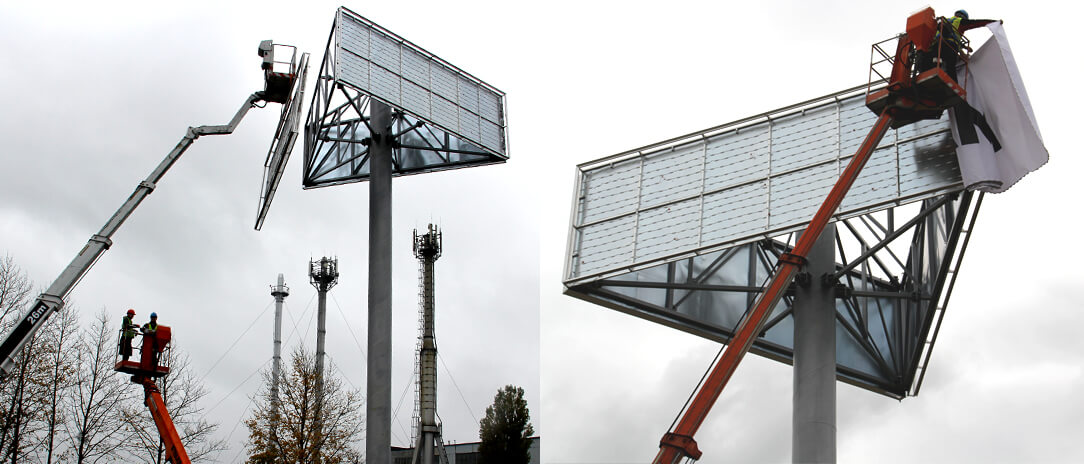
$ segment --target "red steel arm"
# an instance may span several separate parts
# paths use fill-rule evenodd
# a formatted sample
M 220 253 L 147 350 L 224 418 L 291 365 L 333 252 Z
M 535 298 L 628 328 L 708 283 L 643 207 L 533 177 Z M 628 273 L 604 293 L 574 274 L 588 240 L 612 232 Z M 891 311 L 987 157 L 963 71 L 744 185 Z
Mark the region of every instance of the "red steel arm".
M 798 271 L 810 249 L 819 237 L 892 122 L 892 118 L 886 110 L 880 117 L 834 186 L 791 252 L 781 256 L 778 270 L 756 302 L 752 311 L 739 325 L 731 341 L 675 427 L 673 432 L 667 433 L 660 442 L 660 450 L 653 463 L 658 464 L 676 464 L 683 458 L 699 459 L 701 454 L 693 437 L 746 353 L 748 352 L 767 319 L 771 309 L 779 302 L 794 275 Z
M 145 403 L 150 411 L 165 447 L 166 459 L 173 464 L 190 464 L 191 462 L 182 444 L 181 439 L 169 414 L 164 401 L 158 388 L 153 379 L 141 376 L 138 380 L 144 387 L 146 395 Z
M 683 458 L 700 459 L 701 453 L 693 437 L 746 353 L 762 330 L 771 310 L 779 302 L 795 274 L 805 262 L 808 253 L 821 234 L 889 127 L 896 123 L 901 126 L 922 119 L 933 119 L 939 117 L 942 111 L 964 97 L 964 90 L 938 69 L 938 79 L 949 93 L 943 92 L 932 96 L 915 90 L 912 73 L 913 57 L 916 52 L 928 49 L 936 28 L 933 9 L 927 8 L 908 17 L 907 33 L 900 36 L 887 91 L 887 99 L 875 124 L 791 251 L 782 255 L 778 267 L 764 291 L 758 297 L 749 315 L 740 322 L 732 339 L 683 413 L 673 430 L 665 434 L 660 442 L 660 450 L 654 460 L 653 464 L 676 464 Z M 867 107 L 871 103 L 867 94 Z

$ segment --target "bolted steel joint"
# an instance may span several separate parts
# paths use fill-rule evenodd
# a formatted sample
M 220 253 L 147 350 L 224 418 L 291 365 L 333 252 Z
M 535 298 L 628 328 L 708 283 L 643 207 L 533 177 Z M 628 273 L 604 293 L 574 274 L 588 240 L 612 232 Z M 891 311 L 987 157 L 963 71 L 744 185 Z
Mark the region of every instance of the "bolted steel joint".
M 781 263 L 785 263 L 790 264 L 796 266 L 800 268 L 805 266 L 808 262 L 808 259 L 806 257 L 794 254 L 789 252 L 786 252 L 780 255 L 779 260 Z
M 681 435 L 673 433 L 666 433 L 660 442 L 660 448 L 667 447 L 675 449 L 686 457 L 691 458 L 698 461 L 703 454 L 698 448 L 696 441 L 693 437 L 686 435 Z

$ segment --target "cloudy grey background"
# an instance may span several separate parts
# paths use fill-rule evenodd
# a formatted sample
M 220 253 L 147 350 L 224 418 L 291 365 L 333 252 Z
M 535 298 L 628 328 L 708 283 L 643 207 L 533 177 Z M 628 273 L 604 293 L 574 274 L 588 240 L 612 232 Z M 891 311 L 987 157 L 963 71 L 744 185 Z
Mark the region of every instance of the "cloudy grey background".
M 903 30 L 907 16 L 924 2 L 677 2 L 617 6 L 575 5 L 546 18 L 563 25 L 548 40 L 548 47 L 565 51 L 555 63 L 570 78 L 551 84 L 552 93 L 576 105 L 560 120 L 576 128 L 561 163 L 552 164 L 557 184 L 544 195 L 546 220 L 542 234 L 542 366 L 546 463 L 649 463 L 661 438 L 715 355 L 719 345 L 560 294 L 561 266 L 572 202 L 573 165 L 865 83 L 871 44 Z M 1078 397 L 1084 385 L 1084 345 L 1078 332 L 1084 321 L 1080 297 L 1084 274 L 1069 255 L 1081 225 L 1076 187 L 1084 165 L 1077 140 L 1078 83 L 1082 68 L 1073 22 L 1082 13 L 1079 4 L 1046 1 L 933 3 L 940 15 L 965 7 L 974 18 L 1002 18 L 1051 157 L 1049 164 L 1004 194 L 986 196 L 920 397 L 897 402 L 848 385 L 838 384 L 838 457 L 840 463 L 1083 462 L 1084 452 L 1077 444 L 1084 429 L 1084 405 Z M 790 366 L 750 355 L 737 372 L 697 435 L 704 463 L 790 463 L 792 380 Z
M 5 43 L 0 83 L 0 255 L 11 255 L 39 287 L 48 285 L 192 125 L 227 123 L 248 95 L 263 88 L 257 44 L 267 38 L 312 52 L 311 76 L 317 73 L 338 4 L 326 2 L 177 2 L 153 5 L 143 2 L 4 2 L 0 7 L 0 42 Z M 262 232 L 253 231 L 263 163 L 282 106 L 274 104 L 265 109 L 253 109 L 232 136 L 206 136 L 195 143 L 115 236 L 113 245 L 70 296 L 85 322 L 105 307 L 117 321 L 128 306 L 136 309 L 140 321 L 156 310 L 209 388 L 204 402 L 209 418 L 220 423 L 219 437 L 230 438 L 231 449 L 217 457 L 221 463 L 245 458 L 240 447 L 248 433 L 241 421 L 260 382 L 256 372 L 272 358 L 273 303 L 269 287 L 282 272 L 291 291 L 284 320 L 285 353 L 302 340 L 311 352 L 315 344 L 315 290 L 308 284 L 307 261 L 326 255 L 338 256 L 341 276 L 329 299 L 327 352 L 348 385 L 365 391 L 368 183 L 305 191 L 300 188 L 301 142 L 296 149 Z M 411 379 L 417 330 L 417 263 L 411 252 L 411 230 L 435 222 L 443 228 L 445 250 L 437 265 L 437 331 L 441 360 L 438 407 L 447 441 L 477 441 L 478 423 L 498 388 L 511 383 L 525 388 L 537 433 L 543 430 L 540 416 L 537 180 L 526 150 L 517 153 L 515 128 L 510 136 L 512 162 L 502 165 L 399 178 L 394 181 L 394 315 L 393 407 L 405 392 L 393 429 L 393 445 L 408 446 L 413 389 Z M 433 2 L 424 6 L 349 4 L 355 10 L 512 95 L 525 93 L 498 57 L 516 50 L 497 40 L 489 5 L 460 6 Z
M 641 463 L 654 457 L 659 439 L 715 354 L 718 345 L 561 295 L 560 279 L 575 164 L 851 87 L 866 80 L 870 44 L 898 33 L 919 2 L 752 2 L 362 2 L 347 6 L 508 93 L 511 161 L 507 164 L 395 180 L 395 399 L 408 387 L 416 326 L 415 265 L 409 250 L 410 230 L 433 219 L 444 225 L 446 250 L 438 265 L 438 337 L 442 356 L 478 418 L 503 383 L 524 385 L 548 463 Z M 1078 299 L 1084 276 L 1071 253 L 1081 222 L 1074 186 L 1083 167 L 1075 136 L 1080 64 L 1073 21 L 1082 14 L 1076 3 L 1045 1 L 933 5 L 941 14 L 968 7 L 973 17 L 1003 18 L 1051 157 L 1050 163 L 1003 195 L 987 196 L 921 396 L 897 402 L 845 385 L 839 385 L 839 462 L 1080 462 L 1083 406 L 1077 395 L 1084 385 L 1084 313 Z M 0 38 L 5 45 L 1 74 L 0 233 L 4 248 L 43 286 L 53 278 L 191 125 L 224 123 L 260 82 L 255 46 L 265 37 L 296 45 L 320 58 L 337 4 L 190 2 L 151 7 L 142 2 L 0 6 Z M 304 274 L 308 258 L 337 254 L 344 275 L 329 308 L 329 353 L 353 384 L 363 389 L 362 357 L 335 304 L 336 300 L 364 347 L 366 184 L 301 192 L 296 152 L 263 232 L 251 231 L 263 160 L 278 110 L 253 110 L 233 136 L 200 139 L 116 236 L 116 243 L 72 295 L 86 319 L 100 308 L 157 310 L 173 325 L 197 372 L 204 372 L 271 301 L 267 288 L 282 271 L 294 293 L 287 301 L 292 317 L 300 318 L 314 296 Z M 746 359 L 698 436 L 705 462 L 778 463 L 790 461 L 791 372 L 787 366 L 753 356 Z M 270 357 L 271 310 L 206 379 L 225 435 L 245 409 L 255 380 L 226 395 Z M 449 440 L 475 440 L 477 427 L 442 370 L 440 411 Z M 393 437 L 403 444 L 411 399 L 406 397 Z M 245 431 L 239 426 L 231 440 L 238 444 Z M 232 463 L 239 446 L 220 458 Z

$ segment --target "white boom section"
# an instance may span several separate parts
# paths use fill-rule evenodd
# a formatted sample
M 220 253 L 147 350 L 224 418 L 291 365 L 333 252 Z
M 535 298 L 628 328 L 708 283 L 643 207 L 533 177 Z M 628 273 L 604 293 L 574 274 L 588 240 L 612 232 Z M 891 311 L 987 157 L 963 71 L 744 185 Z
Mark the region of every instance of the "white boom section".
M 34 333 L 40 328 L 49 315 L 63 307 L 65 298 L 83 276 L 112 244 L 111 237 L 139 205 L 145 197 L 153 191 L 157 183 L 170 168 L 198 137 L 205 135 L 226 135 L 232 133 L 246 114 L 262 97 L 263 92 L 257 92 L 248 97 L 228 125 L 190 127 L 179 143 L 136 189 L 128 199 L 116 212 L 97 234 L 91 236 L 87 244 L 45 292 L 40 295 L 30 310 L 0 344 L 0 378 L 5 377 L 12 367 L 14 355 L 21 350 Z

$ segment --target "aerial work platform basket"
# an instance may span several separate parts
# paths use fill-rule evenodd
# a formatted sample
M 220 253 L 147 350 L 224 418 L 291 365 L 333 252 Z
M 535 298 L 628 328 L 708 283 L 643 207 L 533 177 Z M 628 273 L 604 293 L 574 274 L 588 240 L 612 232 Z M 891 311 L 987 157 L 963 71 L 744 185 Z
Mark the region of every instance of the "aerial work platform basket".
M 876 114 L 881 115 L 887 108 L 893 119 L 891 127 L 898 128 L 920 120 L 939 119 L 945 110 L 967 99 L 965 88 L 947 72 L 941 57 L 951 53 L 956 57 L 955 61 L 963 64 L 965 71 L 969 56 L 964 52 L 969 48 L 966 38 L 961 34 L 956 34 L 957 46 L 945 39 L 948 34 L 937 34 L 937 30 L 948 28 L 935 17 L 932 8 L 927 8 L 908 18 L 906 33 L 872 45 L 869 79 L 865 105 Z M 897 49 L 890 53 L 893 44 Z M 966 71 L 959 75 L 966 76 Z
M 262 97 L 266 101 L 286 104 L 298 75 L 297 62 L 297 48 L 290 45 L 275 44 L 270 40 L 264 40 L 259 44 L 258 53 L 264 60 L 261 66 L 265 75 L 265 87 Z M 281 54 L 285 51 L 290 50 L 290 57 L 288 61 L 275 59 L 276 49 Z
M 159 325 L 154 332 L 136 335 L 141 338 L 138 355 L 135 359 L 123 360 L 121 356 L 124 340 L 122 330 L 118 339 L 118 353 L 114 368 L 116 371 L 137 376 L 156 378 L 163 377 L 170 373 L 168 362 L 168 350 L 170 349 L 171 335 L 170 327 Z

